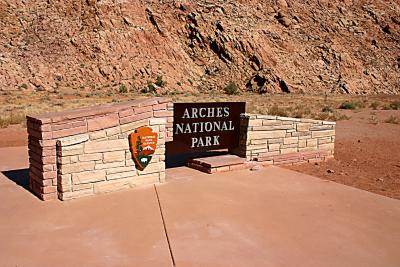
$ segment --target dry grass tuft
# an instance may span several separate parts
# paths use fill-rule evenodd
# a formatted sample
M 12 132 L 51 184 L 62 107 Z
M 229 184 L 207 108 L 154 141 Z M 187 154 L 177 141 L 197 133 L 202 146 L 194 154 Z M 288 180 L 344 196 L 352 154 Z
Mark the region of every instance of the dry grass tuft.
M 5 128 L 9 126 L 10 125 L 19 124 L 23 123 L 24 125 L 26 122 L 26 114 L 22 112 L 12 112 L 1 115 L 0 116 L 0 128 Z

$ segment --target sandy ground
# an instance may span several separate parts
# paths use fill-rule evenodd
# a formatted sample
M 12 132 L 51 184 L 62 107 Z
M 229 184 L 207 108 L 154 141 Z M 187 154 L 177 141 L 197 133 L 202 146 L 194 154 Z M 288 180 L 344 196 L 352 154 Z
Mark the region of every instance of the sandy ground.
M 313 175 L 328 180 L 333 181 L 365 190 L 390 197 L 400 199 L 400 124 L 381 123 L 391 116 L 395 116 L 400 117 L 400 111 L 378 111 L 365 110 L 357 112 L 349 111 L 346 112 L 352 119 L 337 122 L 335 146 L 335 159 L 319 164 L 306 164 L 287 167 L 293 170 Z M 380 121 L 377 125 L 374 123 Z
M 306 164 L 287 167 L 291 169 L 313 175 L 322 178 L 390 197 L 400 199 L 400 124 L 386 123 L 384 121 L 391 116 L 400 118 L 400 110 L 381 110 L 363 109 L 361 110 L 343 110 L 341 112 L 347 115 L 350 119 L 337 122 L 335 148 L 335 159 L 328 162 L 317 164 Z M 27 137 L 26 130 L 17 124 L 4 129 L 0 129 L 0 147 L 21 146 L 27 145 Z

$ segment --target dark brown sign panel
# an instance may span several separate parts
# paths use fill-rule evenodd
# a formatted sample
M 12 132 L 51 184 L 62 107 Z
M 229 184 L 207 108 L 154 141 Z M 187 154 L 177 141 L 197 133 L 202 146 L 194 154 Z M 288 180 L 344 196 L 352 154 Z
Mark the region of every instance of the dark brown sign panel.
M 176 152 L 188 152 L 205 151 L 228 148 L 234 148 L 238 146 L 239 142 L 240 118 L 240 114 L 245 112 L 245 102 L 217 102 L 213 103 L 174 103 L 173 147 Z

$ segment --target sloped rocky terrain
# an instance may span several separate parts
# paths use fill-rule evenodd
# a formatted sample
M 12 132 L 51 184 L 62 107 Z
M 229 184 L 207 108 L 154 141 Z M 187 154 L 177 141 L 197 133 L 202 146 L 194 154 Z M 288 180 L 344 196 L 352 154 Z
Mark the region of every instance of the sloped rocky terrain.
M 150 91 L 161 93 L 221 91 L 229 81 L 234 81 L 241 90 L 262 93 L 278 93 L 283 92 L 313 94 L 400 94 L 400 5 L 399 1 L 367 0 L 354 1 L 320 0 L 295 1 L 291 0 L 183 1 L 85 0 L 49 0 L 45 1 L 3 0 L 0 4 L 0 90 L 4 92 L 15 90 L 41 90 L 69 92 L 80 89 L 89 92 L 104 92 L 108 90 Z

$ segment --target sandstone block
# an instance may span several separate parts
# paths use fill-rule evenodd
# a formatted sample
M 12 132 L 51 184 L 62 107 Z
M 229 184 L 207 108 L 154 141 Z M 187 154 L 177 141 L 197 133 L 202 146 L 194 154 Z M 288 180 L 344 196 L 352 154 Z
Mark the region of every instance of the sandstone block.
M 167 110 L 168 108 L 168 103 L 165 103 L 161 104 L 153 105 L 153 110 Z
M 333 130 L 323 130 L 319 131 L 313 131 L 312 134 L 312 138 L 320 137 L 324 137 L 331 136 L 335 135 L 335 131 Z
M 278 116 L 277 119 L 278 120 L 285 121 L 296 122 L 300 122 L 301 120 L 297 118 L 286 117 L 282 117 Z
M 332 142 L 332 138 L 330 137 L 325 137 L 323 138 L 318 138 L 318 145 L 330 143 Z
M 125 118 L 120 118 L 120 122 L 121 126 L 123 124 L 140 121 L 146 119 L 153 117 L 153 111 L 149 112 L 148 112 L 137 114 L 135 114 L 131 116 L 123 117 Z
M 310 127 L 311 132 L 312 131 L 327 130 L 333 130 L 334 128 L 334 126 L 332 125 L 314 125 Z
M 137 114 L 152 112 L 153 111 L 153 107 L 151 106 L 143 106 L 141 107 L 135 107 L 134 109 L 134 113 Z
M 86 126 L 86 121 L 83 119 L 79 120 L 69 120 L 65 122 L 61 122 L 52 124 L 51 126 L 51 130 L 54 131 L 64 130 L 67 129 L 81 127 Z
M 73 185 L 73 191 L 77 191 L 82 190 L 92 189 L 93 191 L 93 184 L 91 183 L 87 183 L 83 184 L 77 184 Z
M 306 147 L 306 140 L 299 140 L 298 145 L 299 148 L 303 148 Z
M 332 151 L 334 150 L 334 143 L 326 143 L 328 144 L 324 144 L 318 145 L 318 149 Z
M 149 125 L 151 126 L 158 125 L 162 125 L 166 124 L 166 118 L 150 118 L 149 121 Z
M 130 116 L 134 114 L 134 112 L 132 108 L 128 108 L 130 109 L 123 110 L 118 113 L 120 118 Z
M 263 126 L 281 126 L 282 124 L 282 122 L 277 120 L 263 120 L 262 123 Z
M 105 152 L 129 149 L 129 144 L 128 140 L 124 139 L 116 139 L 116 140 L 96 141 L 92 141 L 85 143 L 84 152 L 88 154 L 93 153 Z
M 97 193 L 105 193 L 117 191 L 130 188 L 132 187 L 134 182 L 132 178 L 124 178 L 126 179 L 121 179 L 117 180 L 100 182 L 94 184 L 94 192 Z
M 268 148 L 267 144 L 263 143 L 265 144 L 253 145 L 248 145 L 247 148 L 249 150 L 266 149 Z
M 306 141 L 307 147 L 315 147 L 319 144 L 318 143 L 317 139 L 307 139 Z
M 96 170 L 94 171 L 89 171 L 77 173 L 73 173 L 72 176 L 72 180 L 74 185 L 79 184 L 96 182 L 105 180 L 106 178 L 106 174 L 105 170 Z
M 309 131 L 302 132 L 294 131 L 296 132 L 292 132 L 291 135 L 293 137 L 299 137 L 299 139 L 302 139 L 311 138 L 311 132 Z
M 87 162 L 81 162 L 70 164 L 62 165 L 60 169 L 60 173 L 63 174 L 75 173 L 84 171 L 93 170 L 95 166 L 95 162 L 91 161 Z
M 119 161 L 125 161 L 125 150 L 123 150 L 119 151 L 107 152 L 103 154 L 103 162 L 106 163 L 114 162 Z
M 256 131 L 248 132 L 248 139 L 252 140 L 253 139 L 279 138 L 282 138 L 286 136 L 286 131 L 282 130 L 276 130 L 274 131 Z
M 103 163 L 96 163 L 95 165 L 95 169 L 97 170 L 104 169 L 108 169 L 116 167 L 120 167 L 125 166 L 125 161 L 115 161 L 117 162 Z
M 173 111 L 165 110 L 157 110 L 159 111 L 154 111 L 154 117 L 158 118 L 161 117 L 168 117 L 173 116 Z
M 67 200 L 83 197 L 92 195 L 94 194 L 93 189 L 85 189 L 87 190 L 82 190 L 70 192 L 63 192 L 58 194 L 59 199 L 64 201 Z
M 110 174 L 107 174 L 106 177 L 107 180 L 112 180 L 126 178 L 132 178 L 136 176 L 136 173 L 134 169 L 131 170 L 127 172 L 122 172 Z
M 94 153 L 90 154 L 86 154 L 80 155 L 78 156 L 78 160 L 82 162 L 89 161 L 103 160 L 102 159 L 102 153 Z
M 165 172 L 160 172 L 159 175 L 159 182 L 162 182 L 160 183 L 165 182 L 166 175 Z
M 305 148 L 300 148 L 298 149 L 300 153 L 301 152 L 307 152 L 316 151 L 317 149 L 317 147 L 303 147 Z
M 250 119 L 248 122 L 248 126 L 250 127 L 257 126 L 262 126 L 262 120 L 258 119 Z
M 121 132 L 124 133 L 129 131 L 133 131 L 137 128 L 145 126 L 148 126 L 148 119 L 145 119 L 141 120 L 122 125 L 121 128 Z
M 251 140 L 250 143 L 251 145 L 255 145 L 266 144 L 268 143 L 268 140 L 266 139 L 254 139 L 256 140 Z
M 281 145 L 281 149 L 286 148 L 297 148 L 298 147 L 298 143 L 294 144 L 285 144 Z
M 300 123 L 296 124 L 296 130 L 299 132 L 306 132 L 310 130 L 311 124 L 312 123 Z
M 159 183 L 160 177 L 159 173 L 152 173 L 154 174 L 149 174 L 141 176 L 138 176 L 133 179 L 133 183 L 136 185 L 150 184 Z
M 268 141 L 268 144 L 272 144 L 281 143 L 283 144 L 283 138 L 274 138 L 266 140 Z
M 87 121 L 88 127 L 88 131 L 94 131 L 111 127 L 116 126 L 119 124 L 119 118 L 118 114 L 111 114 L 104 116 L 100 117 L 96 117 L 92 119 L 88 119 Z
M 134 175 L 136 175 L 135 168 L 131 166 L 122 166 L 124 167 L 119 167 L 111 168 L 106 170 L 107 175 L 112 174 L 119 173 L 128 172 L 132 171 Z
M 268 146 L 268 150 L 271 151 L 278 151 L 280 150 L 280 146 L 282 146 L 278 143 L 274 144 L 269 144 Z
M 88 134 L 81 134 L 79 135 L 72 136 L 70 137 L 66 137 L 58 139 L 57 144 L 58 144 L 64 147 L 78 144 L 82 143 L 90 139 Z
M 99 131 L 93 132 L 89 134 L 89 136 L 90 140 L 94 140 L 104 138 L 106 137 L 106 133 L 105 130 L 101 130 Z
M 281 154 L 285 154 L 298 152 L 298 150 L 295 146 L 295 148 L 285 148 L 280 150 Z
M 108 136 L 112 136 L 117 135 L 121 133 L 121 130 L 119 126 L 115 127 L 114 127 L 104 130 L 106 131 L 106 135 Z
M 87 126 L 85 125 L 83 126 L 82 126 L 66 129 L 55 131 L 52 132 L 54 140 L 56 138 L 57 138 L 69 136 L 86 133 L 87 131 Z
M 265 115 L 258 115 L 257 113 L 256 117 L 257 119 L 270 120 L 276 120 L 277 118 L 277 116 Z
M 165 171 L 165 163 L 163 162 L 160 162 L 156 163 L 150 163 L 143 171 L 137 170 L 137 174 L 140 176 L 141 175 L 149 174 L 158 172 Z
M 285 145 L 292 144 L 297 144 L 298 142 L 298 137 L 287 137 L 289 138 L 284 138 L 284 143 Z

